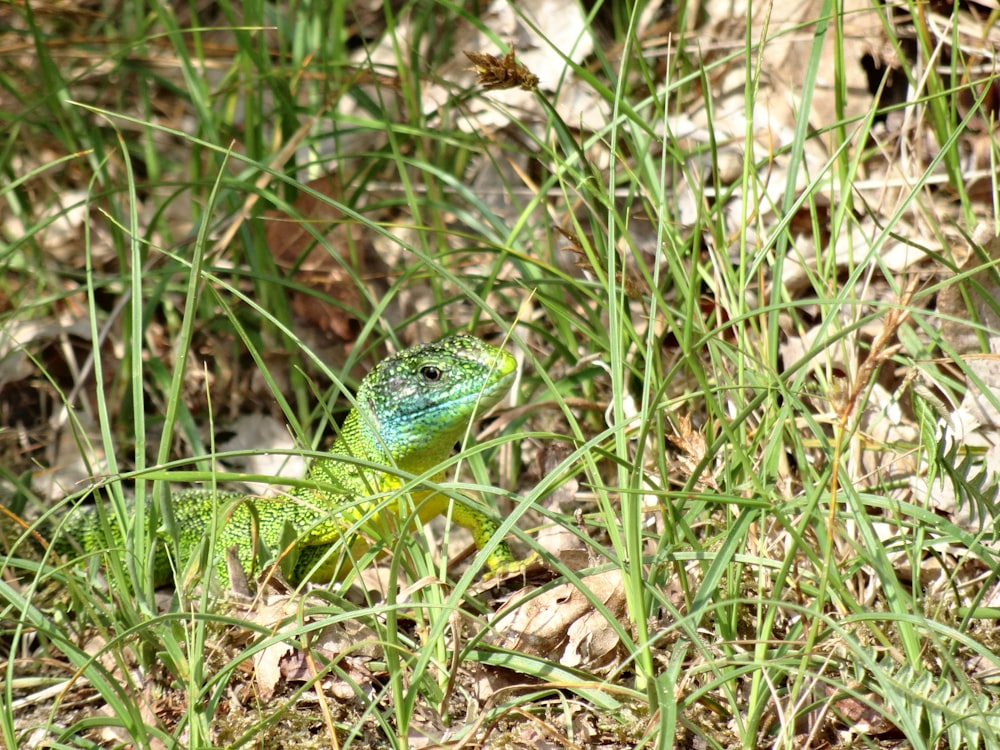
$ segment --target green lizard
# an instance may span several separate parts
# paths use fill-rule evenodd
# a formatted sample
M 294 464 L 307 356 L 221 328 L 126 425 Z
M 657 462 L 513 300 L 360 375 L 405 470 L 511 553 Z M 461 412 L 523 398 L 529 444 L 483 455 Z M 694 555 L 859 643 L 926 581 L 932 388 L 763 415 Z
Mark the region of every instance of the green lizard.
M 179 534 L 179 566 L 183 569 L 207 538 L 214 518 L 217 526 L 214 565 L 221 586 L 229 584 L 226 551 L 234 548 L 244 570 L 252 574 L 257 550 L 263 545 L 272 559 L 295 554 L 290 582 L 327 581 L 344 577 L 352 563 L 330 549 L 344 534 L 353 534 L 349 554 L 356 561 L 369 546 L 357 529 L 374 526 L 386 534 L 393 533 L 397 508 L 391 492 L 403 484 L 394 472 L 365 467 L 346 457 L 419 475 L 446 461 L 473 419 L 497 403 L 509 389 L 515 377 L 516 363 L 512 355 L 469 335 L 459 334 L 428 344 L 416 346 L 383 360 L 362 380 L 355 403 L 327 457 L 314 462 L 308 476 L 319 486 L 298 488 L 285 497 L 264 499 L 233 492 L 191 490 L 176 494 L 171 503 Z M 107 546 L 94 510 L 76 512 L 68 519 L 54 544 L 57 552 L 96 551 Z M 454 503 L 450 517 L 472 533 L 477 548 L 481 548 L 496 531 L 498 524 L 471 501 Z M 449 499 L 427 489 L 409 493 L 422 522 L 448 511 Z M 486 561 L 490 576 L 522 568 L 505 542 L 499 543 Z M 153 577 L 158 585 L 172 580 L 172 567 L 166 553 L 166 531 L 161 531 Z

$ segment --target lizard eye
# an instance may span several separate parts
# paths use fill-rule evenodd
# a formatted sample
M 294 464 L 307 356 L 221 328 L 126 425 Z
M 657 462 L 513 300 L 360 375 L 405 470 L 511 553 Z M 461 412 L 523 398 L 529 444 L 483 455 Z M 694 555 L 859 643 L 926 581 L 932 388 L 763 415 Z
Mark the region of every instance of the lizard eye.
M 432 365 L 427 365 L 420 368 L 420 373 L 427 382 L 436 382 L 440 380 L 442 376 L 442 372 L 439 368 Z

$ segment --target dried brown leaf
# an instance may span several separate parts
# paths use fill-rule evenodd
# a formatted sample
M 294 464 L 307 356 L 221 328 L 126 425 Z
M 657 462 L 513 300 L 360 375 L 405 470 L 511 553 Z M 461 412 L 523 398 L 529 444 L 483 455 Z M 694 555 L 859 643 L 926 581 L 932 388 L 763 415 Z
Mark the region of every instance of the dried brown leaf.
M 968 470 L 970 479 L 977 477 L 984 491 L 996 496 L 996 482 L 1000 472 L 1000 412 L 995 405 L 996 393 L 1000 391 L 1000 314 L 995 304 L 1000 297 L 1000 238 L 981 230 L 976 233 L 982 248 L 973 243 L 973 251 L 961 269 L 960 279 L 938 293 L 937 308 L 942 317 L 941 334 L 951 349 L 959 355 L 969 374 L 962 403 L 939 422 L 944 439 L 963 451 L 978 450 Z M 981 531 L 985 518 L 977 504 L 968 501 L 967 492 L 959 490 L 948 476 L 940 475 L 930 484 L 921 476 L 912 481 L 914 491 L 939 513 L 947 513 L 956 524 L 971 531 Z M 988 238 L 982 241 L 980 233 L 988 233 Z
M 293 219 L 278 211 L 269 212 L 266 237 L 277 267 L 291 271 L 294 281 L 317 292 L 310 293 L 293 290 L 290 294 L 291 308 L 306 324 L 316 327 L 337 340 L 350 342 L 355 340 L 358 328 L 357 322 L 347 311 L 365 312 L 366 299 L 355 283 L 355 276 L 348 269 L 353 266 L 355 273 L 363 278 L 371 279 L 386 275 L 386 271 L 362 225 L 344 216 L 332 203 L 343 198 L 343 189 L 337 175 L 326 175 L 308 183 L 309 188 L 331 200 L 325 200 L 305 191 L 300 192 L 294 204 L 295 215 Z M 316 235 L 325 237 L 330 247 L 336 249 L 341 258 L 331 255 L 326 246 L 316 243 Z
M 464 53 L 475 66 L 474 70 L 477 75 L 477 82 L 487 90 L 501 90 L 519 88 L 528 91 L 536 91 L 540 80 L 527 67 L 516 61 L 513 42 L 508 52 L 503 58 L 486 53 L 466 51 Z
M 867 701 L 862 701 L 852 696 L 848 696 L 837 699 L 835 704 L 838 712 L 849 724 L 850 730 L 856 734 L 869 736 L 874 735 L 880 735 L 895 731 L 896 727 L 886 716 L 885 710 L 881 711 L 871 704 L 884 705 L 883 701 L 874 693 L 866 693 Z M 836 690 L 832 686 L 828 686 L 825 691 L 832 696 L 836 694 Z
M 632 299 L 641 299 L 649 294 L 648 286 L 642 278 L 628 269 L 627 264 L 621 260 L 618 265 L 621 269 L 616 274 L 617 281 L 624 289 L 627 296 Z M 587 272 L 596 273 L 595 269 L 589 258 L 579 237 L 574 233 L 557 225 L 556 231 L 569 241 L 570 245 L 564 249 L 575 254 L 574 265 Z M 602 272 L 607 275 L 607 267 L 602 267 Z
M 601 611 L 597 610 L 584 592 L 572 584 L 563 584 L 525 602 L 513 601 L 512 606 L 500 612 L 495 622 L 497 637 L 493 640 L 503 647 L 538 656 L 556 659 L 562 664 L 598 672 L 605 672 L 615 667 L 623 653 L 624 647 L 616 630 Z M 615 570 L 583 578 L 582 583 L 592 596 L 602 602 L 613 617 L 624 624 L 626 603 L 621 571 Z
M 707 442 L 704 435 L 692 429 L 690 417 L 680 416 L 677 423 L 677 435 L 667 435 L 667 439 L 681 451 L 677 461 L 688 477 L 692 475 L 707 453 Z M 707 466 L 697 481 L 700 486 L 715 490 L 719 489 Z
M 942 333 L 945 339 L 955 351 L 961 354 L 984 352 L 984 339 L 990 339 L 987 351 L 1000 352 L 1000 316 L 996 309 L 996 300 L 1000 298 L 1000 270 L 1000 237 L 994 237 L 983 243 L 981 252 L 973 251 L 960 270 L 962 274 L 969 274 L 966 278 L 948 286 L 939 293 L 937 305 L 939 313 L 947 317 L 942 320 Z M 985 335 L 979 325 L 989 329 L 991 336 Z
M 938 310 L 942 315 L 942 335 L 952 348 L 964 357 L 966 365 L 976 378 L 969 378 L 968 388 L 962 406 L 990 433 L 1000 430 L 1000 414 L 988 393 L 1000 391 L 1000 312 L 996 303 L 1000 296 L 1000 237 L 993 237 L 982 243 L 981 252 L 974 252 L 962 267 L 962 272 L 971 274 L 967 278 L 942 290 L 938 298 Z M 996 445 L 995 439 L 986 442 Z
M 257 697 L 265 701 L 271 698 L 280 681 L 295 682 L 311 679 L 315 674 L 315 666 L 312 659 L 312 654 L 321 654 L 325 659 L 342 661 L 351 657 L 356 658 L 345 667 L 359 682 L 370 679 L 370 672 L 363 666 L 363 662 L 381 654 L 377 634 L 362 623 L 350 620 L 328 625 L 313 639 L 307 653 L 287 641 L 277 641 L 253 655 L 254 681 Z M 301 614 L 302 600 L 297 596 L 277 595 L 254 600 L 253 608 L 244 613 L 244 618 L 277 633 L 284 632 L 298 636 L 304 625 Z M 315 618 L 307 617 L 306 623 Z

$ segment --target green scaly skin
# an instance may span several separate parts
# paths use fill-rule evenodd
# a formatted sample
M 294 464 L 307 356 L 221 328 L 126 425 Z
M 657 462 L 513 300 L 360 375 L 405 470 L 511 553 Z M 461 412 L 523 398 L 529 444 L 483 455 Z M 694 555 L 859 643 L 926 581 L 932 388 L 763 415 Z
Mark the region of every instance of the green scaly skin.
M 226 551 L 234 547 L 244 571 L 255 575 L 255 549 L 266 548 L 271 559 L 296 555 L 289 582 L 321 582 L 342 578 L 369 546 L 358 529 L 373 530 L 373 536 L 389 539 L 402 523 L 392 491 L 403 485 L 394 473 L 366 468 L 343 458 L 350 457 L 418 476 L 443 463 L 463 438 L 471 421 L 497 403 L 508 391 L 515 377 L 516 361 L 508 353 L 463 333 L 414 347 L 384 360 L 361 381 L 354 406 L 327 458 L 315 461 L 308 475 L 319 487 L 299 488 L 283 498 L 263 499 L 234 492 L 188 491 L 174 495 L 172 506 L 179 534 L 179 568 L 183 569 L 205 543 L 216 520 L 215 565 L 219 584 L 229 586 Z M 94 552 L 108 546 L 94 511 L 74 513 L 55 542 L 57 552 Z M 498 523 L 470 500 L 453 504 L 450 518 L 472 533 L 477 548 L 482 548 L 498 529 Z M 435 492 L 418 490 L 409 493 L 422 523 L 449 510 L 449 499 Z M 488 575 L 497 575 L 523 568 L 502 541 L 487 558 Z M 158 551 L 153 573 L 157 585 L 173 580 L 173 569 L 166 554 Z M 346 534 L 352 535 L 348 549 L 330 550 Z M 160 550 L 167 546 L 165 531 L 161 533 Z M 439 471 L 432 480 L 441 481 L 445 474 Z

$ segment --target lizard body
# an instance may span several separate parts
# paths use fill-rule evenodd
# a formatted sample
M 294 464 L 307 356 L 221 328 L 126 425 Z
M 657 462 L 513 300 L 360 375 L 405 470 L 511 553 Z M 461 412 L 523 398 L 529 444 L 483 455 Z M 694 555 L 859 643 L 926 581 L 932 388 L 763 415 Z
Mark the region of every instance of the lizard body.
M 383 360 L 362 380 L 355 403 L 327 457 L 314 461 L 308 476 L 316 485 L 298 488 L 282 498 L 260 498 L 229 491 L 191 490 L 178 493 L 171 500 L 179 536 L 179 564 L 182 570 L 206 541 L 213 525 L 217 528 L 213 564 L 221 586 L 229 583 L 226 551 L 234 547 L 244 571 L 253 572 L 257 549 L 264 546 L 272 560 L 289 553 L 296 555 L 289 577 L 293 585 L 305 580 L 324 581 L 342 578 L 356 559 L 369 547 L 360 530 L 375 527 L 381 535 L 399 532 L 397 499 L 391 493 L 403 484 L 391 467 L 410 474 L 424 474 L 447 459 L 474 419 L 499 401 L 509 389 L 515 376 L 516 361 L 506 352 L 462 333 L 411 348 Z M 93 510 L 74 513 L 54 542 L 57 551 L 66 553 L 78 548 L 90 553 L 108 545 Z M 499 525 L 471 500 L 454 503 L 451 518 L 472 533 L 477 548 L 482 548 Z M 448 511 L 449 498 L 432 491 L 419 489 L 409 493 L 422 522 Z M 499 543 L 486 561 L 491 574 L 519 568 L 506 543 Z M 172 566 L 165 552 L 166 532 L 161 530 L 153 577 L 158 585 L 172 580 Z M 348 550 L 330 551 L 344 535 L 352 535 Z M 358 461 L 387 468 L 369 468 Z M 432 478 L 435 482 L 443 478 L 443 471 Z

